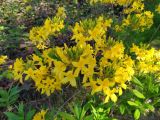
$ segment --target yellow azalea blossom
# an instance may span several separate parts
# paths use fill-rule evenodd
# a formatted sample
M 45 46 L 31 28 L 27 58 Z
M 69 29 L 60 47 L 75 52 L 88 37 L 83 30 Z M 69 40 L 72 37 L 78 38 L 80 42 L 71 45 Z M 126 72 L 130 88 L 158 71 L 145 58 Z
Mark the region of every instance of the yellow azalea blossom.
M 41 111 L 35 114 L 32 120 L 45 120 L 45 116 L 47 112 L 47 110 L 41 110 Z
M 22 81 L 23 77 L 23 73 L 25 68 L 24 66 L 24 62 L 21 57 L 19 60 L 18 57 L 14 63 L 13 68 L 13 75 L 15 80 L 19 80 L 21 84 L 22 82 L 23 84 L 23 79 Z
M 89 80 L 93 78 L 92 77 L 95 72 L 94 71 L 94 67 L 97 65 L 93 64 L 92 65 L 88 65 L 88 67 L 86 67 L 82 70 L 84 71 L 81 71 L 83 75 L 84 73 L 83 79 L 83 83 L 86 83 L 89 78 Z
M 41 94 L 45 94 L 44 93 L 48 96 L 52 95 L 50 94 L 54 92 L 56 88 L 54 84 L 55 84 L 55 79 L 53 78 L 47 77 L 46 79 L 42 80 L 40 86 L 37 85 L 37 89 L 40 90 L 41 90 Z
M 64 54 L 63 49 L 63 48 L 56 47 L 56 51 L 58 56 L 60 57 L 63 62 L 69 64 L 70 62 L 66 55 Z
M 113 60 L 116 59 L 121 59 L 123 57 L 124 53 L 124 47 L 122 43 L 117 43 L 109 50 L 105 50 L 104 53 L 104 58 Z
M 118 101 L 117 100 L 117 96 L 115 94 L 117 90 L 114 88 L 111 90 L 110 88 L 106 88 L 104 91 L 105 94 L 107 95 L 104 101 L 106 104 L 109 100 L 110 99 L 114 102 Z
M 0 56 L 0 65 L 5 63 L 7 58 L 7 56 Z
M 44 64 L 42 62 L 42 58 L 41 58 L 38 56 L 34 54 L 32 54 L 32 60 L 36 63 L 34 64 L 40 65 Z
M 56 16 L 60 16 L 64 18 L 66 18 L 65 9 L 64 7 L 59 7 L 57 11 Z
M 63 83 L 66 83 L 68 82 L 72 85 L 70 86 L 76 87 L 77 86 L 76 81 L 76 79 L 73 73 L 73 71 L 69 71 L 66 73 L 64 73 L 64 77 L 65 76 L 63 80 Z
M 48 64 L 49 67 L 51 67 L 53 63 L 54 60 L 49 56 L 49 53 L 53 51 L 52 50 L 51 48 L 49 49 L 47 49 L 43 51 L 42 56 L 44 59 L 44 63 Z
M 59 61 L 54 61 L 55 68 L 54 66 L 53 72 L 59 74 L 61 72 L 65 71 L 66 70 L 66 66 L 63 62 Z
M 25 80 L 28 80 L 30 78 L 35 79 L 35 74 L 33 69 L 31 68 L 28 69 L 28 70 L 24 72 L 26 75 Z
M 131 18 L 129 14 L 126 19 L 123 19 L 122 24 L 122 26 L 129 26 L 131 23 L 130 24 L 131 20 L 130 21 Z
M 73 66 L 77 68 L 76 69 L 74 73 L 75 76 L 78 77 L 80 71 L 85 67 L 86 63 L 86 59 L 85 59 L 81 57 L 80 56 L 80 60 L 77 62 L 72 62 Z

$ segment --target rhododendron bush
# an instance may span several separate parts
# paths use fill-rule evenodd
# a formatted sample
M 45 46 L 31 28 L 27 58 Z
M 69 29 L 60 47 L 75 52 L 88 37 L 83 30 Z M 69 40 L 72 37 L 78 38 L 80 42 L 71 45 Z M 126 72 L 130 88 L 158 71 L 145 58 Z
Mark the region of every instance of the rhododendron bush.
M 149 116 L 150 113 L 159 115 L 160 97 L 159 91 L 160 89 L 160 50 L 157 48 L 152 46 L 151 41 L 144 43 L 144 37 L 136 37 L 143 35 L 148 31 L 152 29 L 154 25 L 155 17 L 160 15 L 160 1 L 157 0 L 153 10 L 151 10 L 146 7 L 151 1 L 135 0 L 86 0 L 84 3 L 91 7 L 100 6 L 104 6 L 109 8 L 109 10 L 96 15 L 93 13 L 88 17 L 82 17 L 74 21 L 74 17 L 70 19 L 70 14 L 66 4 L 56 6 L 56 12 L 52 17 L 48 17 L 43 21 L 41 25 L 34 25 L 29 29 L 28 40 L 32 47 L 28 48 L 31 52 L 25 56 L 18 56 L 8 68 L 7 73 L 12 76 L 13 81 L 19 86 L 27 87 L 27 89 L 32 89 L 27 85 L 31 86 L 35 96 L 42 96 L 45 102 L 41 102 L 39 109 L 36 114 L 33 112 L 29 119 L 36 120 L 96 120 L 129 119 L 134 118 L 135 120 L 140 119 L 144 119 Z M 65 96 L 61 98 L 64 104 L 60 108 L 56 110 L 57 105 L 52 102 L 54 96 Z M 0 56 L 0 65 L 7 65 L 8 57 L 3 55 L 4 56 Z M 160 31 L 158 26 L 151 38 Z M 11 112 L 6 112 L 7 117 L 11 120 Z M 75 1 L 71 4 L 80 5 L 79 1 Z M 72 95 L 74 91 L 78 91 L 77 95 Z M 69 100 L 65 100 L 66 96 L 70 96 Z M 65 94 L 66 89 L 70 91 Z M 61 103 L 58 98 L 54 98 Z

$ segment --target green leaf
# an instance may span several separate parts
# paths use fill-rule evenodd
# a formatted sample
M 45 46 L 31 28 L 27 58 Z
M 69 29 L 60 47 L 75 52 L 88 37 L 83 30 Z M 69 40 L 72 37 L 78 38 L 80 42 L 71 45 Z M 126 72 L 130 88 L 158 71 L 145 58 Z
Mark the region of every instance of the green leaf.
M 11 98 L 10 97 L 8 102 L 10 105 L 15 103 L 19 96 L 20 95 L 17 95 Z
M 135 84 L 141 86 L 139 87 L 143 87 L 143 84 L 135 77 L 134 76 L 132 82 L 135 83 Z
M 27 113 L 26 118 L 26 120 L 32 120 L 33 117 L 36 111 L 37 110 L 31 110 Z
M 9 90 L 9 94 L 11 94 L 9 96 L 11 97 L 18 94 L 18 93 L 22 90 L 18 89 L 17 85 L 16 87 L 14 87 Z
M 136 103 L 132 101 L 127 101 L 127 102 L 130 106 L 134 106 L 138 107 L 139 105 Z
M 6 99 L 2 98 L 0 98 L 0 103 L 5 102 L 6 102 Z
M 159 91 L 159 85 L 155 85 L 154 88 L 156 93 L 160 92 Z
M 88 115 L 90 116 L 87 116 L 83 119 L 86 120 L 93 120 L 93 118 L 94 120 L 93 115 Z
M 0 31 L 2 31 L 6 28 L 4 26 L 0 26 Z
M 49 57 L 53 59 L 58 61 L 62 61 L 60 57 L 57 55 L 56 55 L 54 50 L 52 50 L 48 55 Z
M 84 118 L 86 113 L 90 107 L 90 103 L 88 103 L 84 105 L 81 112 L 80 119 L 80 120 L 84 120 L 82 119 Z
M 0 89 L 0 97 L 4 98 L 8 98 L 9 95 L 7 91 L 2 89 L 1 87 Z
M 138 120 L 140 116 L 140 112 L 139 109 L 136 109 L 134 113 L 134 119 L 137 120 Z
M 78 120 L 79 118 L 80 120 L 81 109 L 79 105 L 77 104 L 75 104 L 74 107 L 74 114 Z
M 7 112 L 3 113 L 8 117 L 8 120 L 20 120 L 19 116 L 11 112 Z
M 145 107 L 152 111 L 153 113 L 154 109 L 154 106 L 150 104 L 145 104 Z
M 74 116 L 65 112 L 60 112 L 59 115 L 65 120 L 77 120 L 73 117 Z
M 42 55 L 40 51 L 36 48 L 34 48 L 34 50 L 37 56 L 40 56 L 38 57 L 42 58 Z
M 24 113 L 24 107 L 23 103 L 20 103 L 18 107 L 18 113 L 22 115 L 23 117 Z
M 143 94 L 136 90 L 133 90 L 134 95 L 138 97 L 138 98 L 145 99 L 145 96 Z
M 83 108 L 80 115 L 80 120 L 82 120 L 84 118 L 87 111 L 84 109 L 84 106 Z
M 120 105 L 119 110 L 120 108 L 120 113 L 123 115 L 125 111 L 125 107 L 122 103 L 122 105 Z
M 95 108 L 91 105 L 93 114 L 95 115 L 93 116 L 97 116 L 97 112 Z

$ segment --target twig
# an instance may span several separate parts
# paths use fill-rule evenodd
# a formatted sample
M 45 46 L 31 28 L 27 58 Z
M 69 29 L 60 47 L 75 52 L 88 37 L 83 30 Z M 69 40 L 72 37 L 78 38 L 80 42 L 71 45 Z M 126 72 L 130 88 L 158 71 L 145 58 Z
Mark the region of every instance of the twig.
M 55 119 L 55 118 L 58 114 L 59 110 L 60 112 L 62 108 L 74 97 L 81 91 L 79 89 L 77 92 L 73 94 L 70 98 L 61 105 L 57 111 L 53 119 Z
M 160 28 L 160 23 L 157 28 L 154 33 L 153 33 L 149 42 L 151 42 L 153 38 Z

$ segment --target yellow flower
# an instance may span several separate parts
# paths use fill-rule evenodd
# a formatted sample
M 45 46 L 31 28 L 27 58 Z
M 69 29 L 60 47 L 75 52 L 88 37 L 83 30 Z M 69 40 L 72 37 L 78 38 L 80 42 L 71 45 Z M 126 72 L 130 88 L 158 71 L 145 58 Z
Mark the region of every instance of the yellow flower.
M 59 7 L 57 11 L 56 16 L 64 18 L 66 18 L 65 9 L 64 7 Z
M 37 65 L 43 65 L 42 60 L 43 59 L 38 56 L 34 54 L 32 54 L 32 59 L 35 63 Z
M 104 57 L 107 59 L 111 59 L 112 60 L 117 59 L 121 59 L 123 57 L 124 53 L 124 47 L 122 43 L 118 43 L 118 41 L 113 47 L 112 46 L 110 50 L 105 50 L 104 53 Z
M 66 64 L 62 63 L 64 62 L 58 61 L 54 61 L 54 66 L 55 66 L 52 72 L 54 73 L 52 74 L 56 74 L 62 77 L 59 78 L 63 78 L 64 77 L 63 73 L 66 69 Z
M 114 88 L 111 90 L 110 88 L 106 88 L 104 91 L 104 93 L 108 96 L 106 97 L 104 102 L 107 103 L 109 100 L 110 99 L 114 102 L 118 101 L 117 100 L 117 96 L 115 94 L 117 90 Z
M 57 47 L 56 48 L 56 52 L 57 54 L 61 59 L 64 63 L 69 64 L 70 62 L 68 58 L 64 53 L 63 48 Z
M 33 120 L 45 120 L 45 116 L 47 112 L 47 110 L 41 110 L 41 111 L 35 114 L 33 118 Z
M 76 79 L 73 73 L 73 71 L 69 71 L 63 74 L 65 75 L 65 76 L 63 80 L 62 79 L 63 83 L 66 83 L 68 82 L 72 85 L 70 86 L 76 87 L 77 86 L 76 81 Z
M 122 24 L 122 26 L 128 26 L 132 23 L 129 22 L 131 22 L 130 18 L 131 20 L 130 15 L 128 15 L 126 19 L 123 19 Z
M 21 57 L 19 60 L 18 57 L 14 63 L 13 68 L 12 74 L 13 73 L 15 81 L 16 80 L 18 80 L 22 83 L 23 83 L 22 79 L 23 77 L 24 67 L 24 63 Z
M 28 80 L 30 78 L 35 79 L 35 74 L 33 69 L 31 68 L 28 69 L 28 70 L 24 72 L 26 75 L 25 80 Z
M 55 79 L 53 78 L 47 77 L 47 78 L 41 81 L 41 82 L 37 87 L 38 90 L 41 90 L 41 94 L 45 94 L 44 93 L 48 96 L 52 95 L 50 94 L 54 92 L 56 88 L 55 85 Z M 40 86 L 39 87 L 39 85 L 40 85 Z
M 49 67 L 52 66 L 54 60 L 50 57 L 49 58 L 49 53 L 53 50 L 51 48 L 49 49 L 47 49 L 43 51 L 42 56 L 44 59 L 44 63 L 48 64 Z
M 5 63 L 6 59 L 7 59 L 7 56 L 0 56 L 0 65 Z
M 77 78 L 78 76 L 80 71 L 85 67 L 86 63 L 86 59 L 85 59 L 81 57 L 80 56 L 80 60 L 77 62 L 72 62 L 72 65 L 77 68 L 75 69 L 74 74 Z
M 121 26 L 117 25 L 115 25 L 115 31 L 118 32 L 122 31 L 122 30 Z

